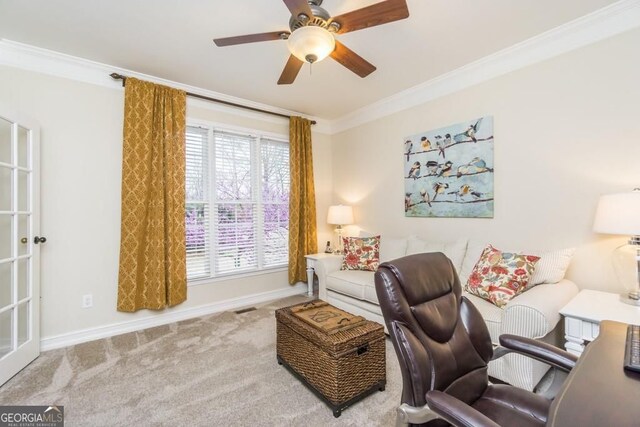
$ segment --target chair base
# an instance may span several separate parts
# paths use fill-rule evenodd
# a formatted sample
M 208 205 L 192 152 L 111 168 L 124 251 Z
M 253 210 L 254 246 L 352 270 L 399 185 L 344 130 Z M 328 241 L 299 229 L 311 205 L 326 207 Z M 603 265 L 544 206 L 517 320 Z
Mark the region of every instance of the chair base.
M 411 424 L 423 424 L 433 420 L 439 418 L 427 405 L 420 407 L 413 407 L 403 402 L 397 409 L 396 427 L 405 427 Z
M 542 380 L 549 379 L 546 377 L 551 377 L 549 382 L 545 383 L 542 389 L 540 382 L 534 391 L 534 392 L 551 400 L 553 400 L 563 385 L 569 374 L 557 368 L 552 368 Z

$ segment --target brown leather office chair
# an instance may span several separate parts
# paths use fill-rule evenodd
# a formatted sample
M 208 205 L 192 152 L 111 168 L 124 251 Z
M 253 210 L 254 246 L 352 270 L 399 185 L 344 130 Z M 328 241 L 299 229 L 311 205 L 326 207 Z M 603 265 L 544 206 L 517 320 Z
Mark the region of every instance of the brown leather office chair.
M 460 281 L 451 261 L 442 253 L 425 253 L 409 256 L 381 264 L 375 275 L 376 291 L 385 321 L 401 367 L 403 381 L 402 404 L 398 410 L 398 425 L 457 426 L 512 427 L 545 426 L 551 400 L 531 392 L 508 385 L 491 385 L 488 379 L 487 364 L 495 354 L 486 325 L 480 314 L 470 301 L 461 295 Z M 517 352 L 545 362 L 558 369 L 570 371 L 577 360 L 576 356 L 545 343 L 512 335 L 501 335 L 498 357 L 508 352 Z

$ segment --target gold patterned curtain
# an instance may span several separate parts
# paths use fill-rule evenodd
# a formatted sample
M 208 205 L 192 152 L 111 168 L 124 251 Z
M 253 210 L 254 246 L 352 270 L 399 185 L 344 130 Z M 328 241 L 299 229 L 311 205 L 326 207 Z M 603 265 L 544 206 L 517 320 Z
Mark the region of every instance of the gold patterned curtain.
M 309 120 L 299 117 L 290 117 L 290 176 L 291 182 L 289 208 L 289 258 L 288 279 L 290 284 L 302 281 L 307 282 L 305 255 L 317 252 L 317 234 L 316 211 L 312 155 L 311 124 Z
M 185 152 L 186 92 L 132 78 L 127 78 L 125 89 L 125 107 L 122 176 L 121 238 L 117 310 L 131 312 L 144 308 L 157 310 L 186 301 L 185 200 Z

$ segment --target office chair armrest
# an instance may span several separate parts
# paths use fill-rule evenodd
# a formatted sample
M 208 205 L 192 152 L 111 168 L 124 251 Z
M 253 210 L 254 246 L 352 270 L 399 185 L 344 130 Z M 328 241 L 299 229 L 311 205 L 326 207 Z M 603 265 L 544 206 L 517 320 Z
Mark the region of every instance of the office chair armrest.
M 433 390 L 426 393 L 426 399 L 430 409 L 436 414 L 454 426 L 459 427 L 500 427 L 497 423 L 467 404 L 452 396 L 440 391 Z
M 578 359 L 577 356 L 568 352 L 546 343 L 532 339 L 510 334 L 504 334 L 499 337 L 500 345 L 506 349 L 506 351 L 500 349 L 500 346 L 495 352 L 496 358 L 510 352 L 518 353 L 535 359 L 562 370 L 568 372 L 574 367 Z

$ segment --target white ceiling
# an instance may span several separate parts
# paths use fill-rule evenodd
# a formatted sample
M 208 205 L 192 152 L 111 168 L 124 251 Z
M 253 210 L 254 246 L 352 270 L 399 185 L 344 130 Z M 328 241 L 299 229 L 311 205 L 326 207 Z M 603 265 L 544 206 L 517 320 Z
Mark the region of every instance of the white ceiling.
M 405 20 L 338 36 L 340 41 L 376 66 L 378 70 L 363 80 L 330 58 L 313 65 L 312 74 L 306 64 L 293 85 L 280 87 L 276 83 L 289 55 L 284 41 L 274 41 L 220 48 L 211 43 L 214 38 L 288 29 L 289 11 L 281 0 L 112 0 L 108 1 L 94 0 L 0 0 L 0 37 L 96 61 L 262 103 L 327 119 L 334 119 L 398 92 L 426 81 L 615 2 L 606 0 L 407 0 L 411 17 Z M 378 2 L 378 0 L 325 0 L 323 5 L 333 16 Z

